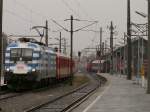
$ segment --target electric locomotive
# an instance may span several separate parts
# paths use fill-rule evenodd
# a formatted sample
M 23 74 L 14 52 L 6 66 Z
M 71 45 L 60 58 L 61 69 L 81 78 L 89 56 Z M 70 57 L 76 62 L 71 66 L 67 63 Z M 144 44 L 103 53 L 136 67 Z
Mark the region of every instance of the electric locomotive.
M 59 54 L 61 53 L 56 53 L 52 48 L 46 47 L 46 46 L 32 40 L 23 38 L 18 41 L 10 43 L 7 47 L 5 57 L 5 80 L 9 88 L 14 89 L 25 89 L 31 87 L 35 87 L 38 85 L 43 85 L 41 84 L 47 85 L 53 80 L 59 80 L 70 77 L 70 68 L 71 66 L 73 70 L 74 64 L 74 60 L 72 63 L 70 59 L 70 58 L 64 55 Z

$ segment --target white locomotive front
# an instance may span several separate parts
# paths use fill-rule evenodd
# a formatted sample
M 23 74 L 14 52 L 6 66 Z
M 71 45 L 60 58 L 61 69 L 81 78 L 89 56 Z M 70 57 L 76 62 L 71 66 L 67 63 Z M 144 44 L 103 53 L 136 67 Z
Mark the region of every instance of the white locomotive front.
M 5 80 L 9 88 L 17 88 L 19 85 L 19 88 L 27 88 L 34 84 L 42 81 L 43 80 L 56 77 L 56 55 L 53 51 L 46 47 L 42 45 L 40 45 L 36 43 L 31 42 L 27 42 L 17 41 L 18 42 L 13 42 L 9 44 L 6 50 L 5 61 Z M 22 87 L 21 86 L 22 84 Z

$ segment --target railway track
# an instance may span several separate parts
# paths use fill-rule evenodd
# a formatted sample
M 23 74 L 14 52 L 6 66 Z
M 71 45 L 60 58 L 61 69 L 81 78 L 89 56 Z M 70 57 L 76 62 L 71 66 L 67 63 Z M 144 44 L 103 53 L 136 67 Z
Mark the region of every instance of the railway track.
M 7 85 L 4 85 L 0 87 L 1 88 L 0 95 L 0 101 L 6 99 L 17 96 L 18 94 L 19 93 L 14 93 L 9 90 L 8 91 Z
M 6 89 L 2 91 L 0 91 L 0 101 L 10 99 L 8 98 L 13 98 L 19 96 L 29 93 L 31 93 L 41 91 L 45 89 L 51 88 L 49 87 L 43 87 L 45 88 L 40 88 L 32 90 L 32 91 L 18 92 L 19 93 L 11 91 L 7 89 Z
M 83 101 L 85 99 L 93 92 L 99 87 L 102 86 L 100 85 L 106 82 L 106 80 L 104 78 L 100 77 L 96 76 L 98 75 L 92 75 L 94 76 L 90 77 L 92 81 L 91 82 L 84 85 L 83 86 L 76 89 L 64 95 L 58 97 L 45 103 L 40 104 L 24 111 L 25 112 L 48 112 L 46 111 L 51 112 L 63 112 L 68 110 L 72 108 L 76 105 L 77 105 Z
M 15 97 L 22 95 L 24 94 L 22 93 L 16 93 L 8 91 L 4 91 L 0 93 L 0 101 L 4 100 Z
M 6 91 L 0 91 L 0 95 L 2 95 L 8 92 Z
M 18 92 L 13 92 L 8 90 L 2 91 L 0 91 L 0 101 L 10 99 L 8 98 L 12 98 L 17 97 L 22 95 L 31 93 L 41 91 L 50 87 L 44 87 L 46 88 L 41 88 L 30 91 L 23 92 L 19 92 L 17 93 Z
M 12 98 L 23 95 L 29 93 L 27 94 L 32 93 L 34 93 L 42 91 L 50 88 L 50 86 L 48 87 L 40 88 L 30 91 L 22 92 L 18 93 L 7 90 L 0 91 L 0 101 L 6 100 L 10 98 Z

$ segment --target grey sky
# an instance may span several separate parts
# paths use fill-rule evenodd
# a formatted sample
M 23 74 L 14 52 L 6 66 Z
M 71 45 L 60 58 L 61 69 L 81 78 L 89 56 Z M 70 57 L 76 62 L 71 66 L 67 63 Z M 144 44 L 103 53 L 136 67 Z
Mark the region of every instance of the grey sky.
M 127 31 L 126 30 L 126 1 L 128 0 L 4 0 L 3 28 L 4 29 L 2 30 L 8 34 L 36 34 L 35 32 L 31 32 L 30 29 L 33 25 L 44 25 L 45 20 L 48 19 L 49 21 L 49 26 L 51 30 L 61 29 L 58 27 L 53 23 L 52 23 L 50 19 L 54 19 L 55 20 L 66 27 L 66 28 L 70 28 L 69 24 L 69 20 L 68 22 L 64 22 L 63 20 L 70 17 L 71 14 L 73 14 L 75 19 L 76 18 L 90 20 L 97 20 L 99 21 L 98 25 L 94 25 L 88 28 L 88 29 L 99 30 L 99 27 L 102 26 L 104 31 L 103 37 L 106 39 L 109 37 L 107 26 L 109 25 L 111 20 L 113 21 L 116 26 L 116 30 L 120 34 L 118 34 L 116 42 L 120 39 L 119 38 L 123 36 L 123 32 Z M 74 45 L 75 51 L 81 50 L 82 49 L 88 46 L 92 46 L 92 41 L 90 40 L 93 40 L 93 45 L 95 45 L 99 38 L 99 34 L 97 32 L 97 34 L 90 32 L 85 32 L 81 31 L 74 34 Z M 145 0 L 131 0 L 132 17 L 132 21 L 141 23 L 145 23 L 147 19 L 144 19 L 135 13 L 135 9 L 142 12 L 147 13 L 147 1 Z M 86 22 L 75 22 L 74 27 L 75 28 L 81 27 L 90 23 Z M 62 32 L 63 36 L 67 38 L 69 43 L 70 43 L 69 38 L 70 35 L 64 31 Z M 60 33 L 55 33 L 49 32 L 50 37 L 58 37 Z M 51 40 L 50 44 L 51 43 L 52 43 L 56 40 Z

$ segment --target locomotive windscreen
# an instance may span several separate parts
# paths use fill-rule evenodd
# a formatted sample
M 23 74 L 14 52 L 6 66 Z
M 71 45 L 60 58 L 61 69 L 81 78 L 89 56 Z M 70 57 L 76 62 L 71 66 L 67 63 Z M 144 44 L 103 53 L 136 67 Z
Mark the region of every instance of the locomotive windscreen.
M 28 48 L 12 48 L 10 52 L 10 59 L 13 61 L 32 61 L 32 58 L 33 50 Z

